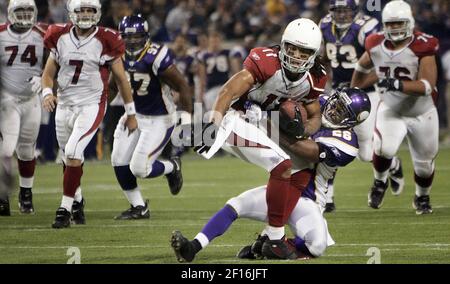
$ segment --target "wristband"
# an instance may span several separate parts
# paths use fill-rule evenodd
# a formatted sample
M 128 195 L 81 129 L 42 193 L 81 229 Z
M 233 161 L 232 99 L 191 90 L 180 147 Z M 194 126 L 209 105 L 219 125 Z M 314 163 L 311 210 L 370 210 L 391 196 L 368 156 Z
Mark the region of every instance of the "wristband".
M 135 115 L 136 113 L 135 105 L 134 102 L 132 102 L 124 104 L 125 111 L 128 116 Z
M 369 74 L 373 69 L 374 68 L 367 69 L 362 66 L 358 63 L 356 63 L 355 66 L 355 71 L 357 71 L 365 74 Z
M 52 88 L 46 87 L 48 88 L 44 88 L 42 91 L 42 96 L 45 100 L 45 97 L 49 95 L 53 95 L 53 91 Z
M 431 95 L 432 91 L 432 89 L 431 84 L 427 81 L 429 80 L 423 79 L 419 80 L 424 84 L 425 88 L 425 95 L 427 96 Z

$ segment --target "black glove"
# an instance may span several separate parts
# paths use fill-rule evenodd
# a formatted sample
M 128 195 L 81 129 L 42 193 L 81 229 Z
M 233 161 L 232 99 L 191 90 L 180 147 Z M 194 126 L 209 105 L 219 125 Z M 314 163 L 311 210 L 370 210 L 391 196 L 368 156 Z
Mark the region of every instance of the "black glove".
M 280 112 L 280 117 L 279 126 L 281 131 L 282 131 L 290 137 L 294 138 L 298 140 L 299 140 L 304 138 L 305 130 L 302 119 L 300 111 L 296 106 L 295 111 L 295 117 L 292 119 Z
M 378 85 L 379 88 L 383 88 L 387 90 L 388 91 L 403 91 L 403 84 L 401 80 L 393 78 L 388 78 L 384 79 L 380 79 L 377 85 Z
M 201 133 L 197 131 L 199 133 L 194 133 L 193 137 L 194 139 L 193 141 L 194 149 L 198 154 L 202 154 L 204 152 L 209 150 L 214 143 L 219 127 L 215 124 L 213 122 L 209 122 L 209 123 L 203 125 Z

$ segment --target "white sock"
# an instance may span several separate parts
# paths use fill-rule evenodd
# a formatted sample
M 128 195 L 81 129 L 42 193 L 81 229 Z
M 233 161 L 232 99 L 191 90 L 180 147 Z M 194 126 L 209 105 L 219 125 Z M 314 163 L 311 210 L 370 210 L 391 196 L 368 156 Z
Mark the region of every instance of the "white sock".
M 174 171 L 174 164 L 170 161 L 159 160 L 159 162 L 161 162 L 164 166 L 165 170 L 164 168 L 164 175 L 171 173 Z
M 206 235 L 200 232 L 201 233 L 198 233 L 195 237 L 199 242 L 201 244 L 202 248 L 204 248 L 209 244 L 209 240 Z
M 422 187 L 416 184 L 416 189 L 415 193 L 418 197 L 423 196 L 425 196 L 429 195 L 431 190 L 431 186 L 427 187 Z
M 391 166 L 390 164 L 390 169 L 389 169 L 390 171 L 395 170 L 397 170 L 399 166 L 400 163 L 398 158 L 396 157 L 398 156 L 394 156 L 392 159 Z
M 33 187 L 34 177 L 27 178 L 19 176 L 19 183 L 20 187 L 28 188 L 32 188 Z
M 388 170 L 384 172 L 379 172 L 374 169 L 373 170 L 375 179 L 383 181 L 385 183 L 387 182 L 388 174 L 389 174 L 389 170 Z
M 123 191 L 130 204 L 134 207 L 139 206 L 145 206 L 145 203 L 141 194 L 139 187 L 136 188 L 132 190 L 125 190 Z
M 327 190 L 328 190 L 326 194 L 326 203 L 333 203 L 334 189 L 334 184 L 329 184 Z
M 75 193 L 74 200 L 74 201 L 81 202 L 83 197 L 82 196 L 82 192 L 81 187 L 78 187 Z
M 283 238 L 285 234 L 284 226 L 282 227 L 275 227 L 268 225 L 267 224 L 266 229 L 265 229 L 270 240 L 279 240 Z
M 70 212 L 71 212 L 74 199 L 74 198 L 63 195 L 61 203 L 61 206 L 59 207 L 62 207 L 69 211 Z

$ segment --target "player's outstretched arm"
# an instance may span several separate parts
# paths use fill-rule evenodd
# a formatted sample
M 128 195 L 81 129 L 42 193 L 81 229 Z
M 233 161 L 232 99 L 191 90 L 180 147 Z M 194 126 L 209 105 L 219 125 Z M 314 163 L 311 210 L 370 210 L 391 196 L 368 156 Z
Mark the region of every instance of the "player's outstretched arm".
M 420 96 L 431 95 L 432 92 L 436 85 L 437 79 L 437 66 L 435 56 L 431 55 L 432 56 L 426 56 L 421 59 L 419 65 L 419 70 L 417 80 L 411 81 L 407 81 L 405 80 L 401 81 L 403 86 L 403 92 L 411 95 Z
M 167 68 L 161 75 L 164 82 L 172 89 L 176 91 L 180 94 L 180 100 L 182 109 L 188 113 L 192 113 L 192 94 L 188 84 L 186 80 L 173 63 L 172 65 Z
M 47 60 L 42 76 L 41 81 L 43 101 L 43 106 L 46 111 L 51 112 L 56 108 L 57 98 L 53 95 L 54 79 L 56 75 L 58 69 L 58 65 L 56 61 L 50 56 Z
M 137 127 L 137 121 L 135 117 L 136 112 L 132 95 L 131 87 L 125 73 L 122 60 L 120 58 L 116 58 L 111 64 L 111 71 L 115 81 L 117 85 L 118 90 L 122 97 L 123 98 L 125 110 L 127 114 L 127 119 L 125 122 L 125 127 L 128 128 L 130 133 L 134 131 Z
M 219 95 L 213 107 L 214 112 L 211 119 L 216 125 L 220 125 L 222 119 L 226 112 L 229 108 L 232 101 L 240 97 L 252 88 L 255 83 L 253 76 L 247 69 L 243 69 L 231 77 L 224 85 L 220 91 Z
M 361 57 L 357 63 L 353 75 L 351 82 L 351 86 L 352 88 L 356 87 L 362 89 L 372 86 L 378 81 L 378 77 L 373 69 L 373 64 L 367 51 Z

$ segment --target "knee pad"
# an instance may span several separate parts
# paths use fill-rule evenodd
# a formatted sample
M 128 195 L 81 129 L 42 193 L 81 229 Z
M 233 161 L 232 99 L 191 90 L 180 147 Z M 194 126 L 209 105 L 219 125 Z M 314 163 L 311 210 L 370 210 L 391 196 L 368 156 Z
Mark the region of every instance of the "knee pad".
M 387 143 L 386 141 L 382 141 L 377 135 L 374 135 L 373 150 L 373 152 L 379 156 L 382 156 L 388 158 L 392 158 L 396 155 L 398 148 L 397 148 L 391 143 Z
M 113 167 L 120 166 L 124 166 L 129 164 L 130 162 L 129 158 L 126 158 L 130 156 L 127 154 L 128 150 L 122 149 L 113 149 L 112 153 L 111 154 L 111 163 Z
M 426 161 L 413 161 L 414 169 L 415 174 L 420 177 L 426 178 L 431 176 L 433 174 L 435 166 L 434 161 L 430 160 Z
M 327 246 L 327 242 L 325 238 L 324 240 L 314 239 L 316 240 L 312 240 L 312 242 L 306 242 L 305 246 L 306 245 L 309 251 L 313 256 L 318 257 L 322 256 L 323 255 L 325 251 Z
M 242 212 L 242 209 L 244 204 L 242 198 L 239 197 L 241 196 L 237 196 L 230 199 L 226 202 L 226 204 L 234 209 L 238 215 L 239 216 L 241 216 Z
M 151 170 L 148 170 L 147 167 L 148 160 L 146 156 L 142 155 L 133 155 L 133 156 L 130 163 L 130 169 L 134 176 L 141 178 L 145 178 L 149 175 Z
M 21 160 L 26 161 L 30 161 L 34 159 L 35 153 L 35 143 L 19 143 L 17 146 L 17 151 L 16 149 L 17 157 Z
M 366 162 L 370 162 L 372 161 L 373 151 L 372 142 L 368 143 L 361 143 L 359 146 L 358 156 L 357 156 L 360 161 Z

